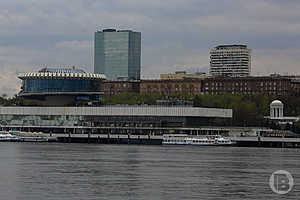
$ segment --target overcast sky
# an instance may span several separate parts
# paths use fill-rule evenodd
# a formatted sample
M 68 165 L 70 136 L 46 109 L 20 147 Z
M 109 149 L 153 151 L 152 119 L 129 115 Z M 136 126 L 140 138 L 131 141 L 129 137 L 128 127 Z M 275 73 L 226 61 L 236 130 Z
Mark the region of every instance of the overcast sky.
M 128 29 L 142 32 L 142 78 L 158 78 L 160 73 L 173 72 L 177 70 L 200 71 L 207 71 L 209 64 L 209 51 L 215 46 L 221 44 L 245 44 L 252 49 L 252 75 L 267 75 L 274 72 L 284 74 L 300 74 L 300 1 L 295 0 L 160 0 L 23 0 L 0 0 L 0 94 L 15 94 L 19 91 L 20 83 L 16 77 L 16 72 L 26 72 L 39 69 L 44 66 L 78 66 L 92 73 L 93 69 L 93 39 L 95 31 L 107 28 Z

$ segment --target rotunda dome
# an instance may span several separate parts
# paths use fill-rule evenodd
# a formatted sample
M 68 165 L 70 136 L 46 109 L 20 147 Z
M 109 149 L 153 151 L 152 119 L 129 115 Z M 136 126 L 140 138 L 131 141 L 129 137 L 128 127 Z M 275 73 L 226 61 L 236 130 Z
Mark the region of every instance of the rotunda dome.
M 282 102 L 278 100 L 273 100 L 275 101 L 272 101 L 270 105 L 273 106 L 280 106 L 284 104 Z

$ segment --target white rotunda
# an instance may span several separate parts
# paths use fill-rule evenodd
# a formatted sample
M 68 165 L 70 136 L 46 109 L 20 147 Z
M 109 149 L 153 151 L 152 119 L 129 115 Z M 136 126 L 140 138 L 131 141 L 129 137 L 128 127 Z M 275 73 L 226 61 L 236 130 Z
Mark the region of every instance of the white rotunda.
M 283 118 L 283 108 L 284 106 L 282 102 L 278 100 L 275 100 L 271 102 L 270 107 L 270 117 L 273 118 Z

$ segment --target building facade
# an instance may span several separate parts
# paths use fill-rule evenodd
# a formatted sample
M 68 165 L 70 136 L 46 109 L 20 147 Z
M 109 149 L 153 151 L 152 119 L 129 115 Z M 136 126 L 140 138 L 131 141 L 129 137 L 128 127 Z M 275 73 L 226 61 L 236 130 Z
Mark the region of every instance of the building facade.
M 108 80 L 115 80 L 119 77 L 125 77 L 138 80 L 140 79 L 141 63 L 141 33 L 127 30 L 104 29 L 103 31 L 99 31 L 95 32 L 94 47 L 94 73 L 99 74 L 105 74 Z
M 76 102 L 100 101 L 100 95 L 104 92 L 101 92 L 101 85 L 103 80 L 105 80 L 105 76 L 102 74 L 97 74 L 87 73 L 84 71 L 74 67 L 69 69 L 67 68 L 43 68 L 37 72 L 21 73 L 17 77 L 22 80 L 21 92 L 20 90 L 19 95 L 40 105 L 67 105 L 76 104 Z
M 234 78 L 228 77 L 212 77 L 201 79 L 184 79 L 156 80 L 141 80 L 140 85 L 140 94 L 160 94 L 164 95 L 177 94 L 191 94 L 195 95 L 208 94 L 212 95 L 233 94 L 244 94 L 248 95 L 255 94 L 265 94 L 271 96 L 285 95 L 292 91 L 296 91 L 295 88 L 295 84 L 290 78 L 278 76 L 279 77 L 264 76 L 260 77 L 238 77 Z
M 183 79 L 202 79 L 206 78 L 206 73 L 201 72 L 192 74 L 187 74 L 186 71 L 176 71 L 175 73 L 161 74 L 160 75 L 160 79 L 166 80 Z
M 159 94 L 163 95 L 182 94 L 201 94 L 202 80 L 200 79 L 183 79 L 181 80 L 142 80 L 140 83 L 140 93 L 143 94 Z
M 134 130 L 137 127 L 155 127 L 159 128 L 170 127 L 195 127 L 216 125 L 215 121 L 224 120 L 223 124 L 231 120 L 232 116 L 232 109 L 203 108 L 195 107 L 171 107 L 149 106 L 112 106 L 108 107 L 0 107 L 0 124 L 2 127 L 37 128 L 41 128 L 45 129 L 50 128 L 70 129 L 71 130 L 77 127 L 84 127 L 105 128 L 110 131 L 112 127 L 132 127 Z
M 101 91 L 103 91 L 104 95 L 107 96 L 112 96 L 117 94 L 132 93 L 138 94 L 140 90 L 140 81 L 138 80 L 126 80 L 124 81 L 118 80 L 114 81 L 105 81 L 102 83 L 102 87 Z
M 203 80 L 202 89 L 203 94 L 210 94 L 214 95 L 225 94 L 259 94 L 257 93 L 273 96 L 284 95 L 291 91 L 292 87 L 291 81 L 289 78 L 281 77 L 273 77 L 267 76 L 265 77 L 241 77 L 237 78 L 223 77 L 208 78 Z
M 250 76 L 251 70 L 251 49 L 248 49 L 246 45 L 219 45 L 214 48 L 214 49 L 210 51 L 210 74 L 213 76 L 220 76 L 239 77 L 243 77 Z

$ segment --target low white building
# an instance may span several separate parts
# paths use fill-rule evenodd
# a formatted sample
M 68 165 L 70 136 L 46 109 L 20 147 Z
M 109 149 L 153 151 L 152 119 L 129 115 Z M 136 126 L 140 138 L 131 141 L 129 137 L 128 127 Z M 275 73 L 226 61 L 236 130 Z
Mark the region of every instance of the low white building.
M 226 123 L 230 121 L 232 117 L 232 109 L 207 108 L 193 107 L 186 107 L 144 106 L 105 106 L 101 107 L 0 107 L 0 125 L 7 126 L 55 126 L 59 127 L 64 126 L 83 126 L 106 127 L 116 126 L 135 127 L 149 126 L 162 127 L 196 127 L 217 125 L 216 123 L 221 120 L 225 120 Z

